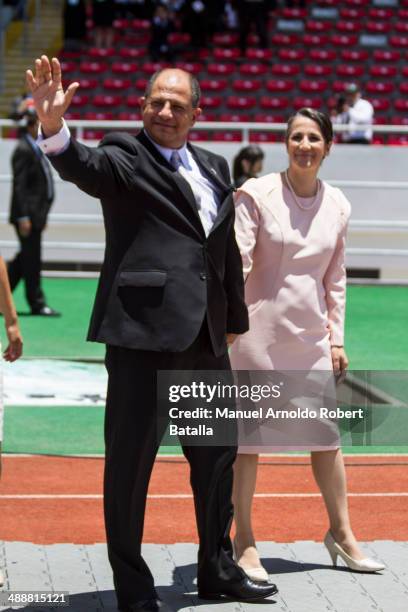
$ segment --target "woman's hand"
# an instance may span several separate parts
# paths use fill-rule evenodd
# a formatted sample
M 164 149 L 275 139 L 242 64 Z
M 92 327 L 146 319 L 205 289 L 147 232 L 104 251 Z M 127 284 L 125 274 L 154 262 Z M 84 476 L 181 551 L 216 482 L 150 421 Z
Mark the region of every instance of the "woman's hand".
M 6 331 L 9 343 L 8 347 L 6 349 L 3 354 L 5 361 L 12 362 L 18 359 L 22 355 L 22 351 L 23 343 L 21 333 L 19 327 L 17 323 L 13 323 L 8 325 L 6 323 Z
M 334 374 L 337 379 L 338 383 L 342 381 L 345 377 L 346 370 L 349 364 L 349 361 L 343 346 L 331 346 L 331 352 L 332 362 Z

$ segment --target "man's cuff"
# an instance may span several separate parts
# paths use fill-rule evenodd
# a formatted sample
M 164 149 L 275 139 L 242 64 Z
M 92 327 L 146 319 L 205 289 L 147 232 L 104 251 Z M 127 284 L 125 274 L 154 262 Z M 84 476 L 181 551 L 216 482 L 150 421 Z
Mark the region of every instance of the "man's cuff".
M 56 134 L 48 138 L 45 138 L 42 131 L 41 124 L 38 132 L 37 143 L 42 152 L 47 155 L 57 155 L 63 153 L 68 147 L 70 143 L 71 136 L 70 131 L 65 121 L 63 119 L 63 125 L 60 131 Z

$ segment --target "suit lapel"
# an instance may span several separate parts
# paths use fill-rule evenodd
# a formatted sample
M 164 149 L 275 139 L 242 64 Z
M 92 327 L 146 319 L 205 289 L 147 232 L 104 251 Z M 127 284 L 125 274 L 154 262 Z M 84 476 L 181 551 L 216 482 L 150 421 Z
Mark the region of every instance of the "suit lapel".
M 228 184 L 218 170 L 214 167 L 209 158 L 210 156 L 206 152 L 196 148 L 190 144 L 188 146 L 196 161 L 200 167 L 210 180 L 220 191 L 221 198 L 218 213 L 210 232 L 211 234 L 216 229 L 229 213 L 232 204 L 231 199 L 231 195 L 234 190 L 233 184 Z

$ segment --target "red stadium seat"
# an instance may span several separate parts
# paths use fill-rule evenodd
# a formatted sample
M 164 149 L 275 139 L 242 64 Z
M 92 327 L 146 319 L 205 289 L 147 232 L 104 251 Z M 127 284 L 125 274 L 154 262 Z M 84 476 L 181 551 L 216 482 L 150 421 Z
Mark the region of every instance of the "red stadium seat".
M 134 82 L 134 86 L 136 90 L 140 91 L 144 91 L 145 90 L 148 83 L 148 79 L 144 78 L 139 78 Z
M 336 74 L 341 77 L 345 77 L 349 78 L 358 77 L 362 76 L 365 71 L 365 67 L 361 65 L 349 64 L 339 64 L 336 69 Z
M 91 74 L 101 74 L 107 71 L 108 66 L 105 62 L 95 61 L 84 61 L 79 64 L 79 69 L 82 73 Z
M 122 97 L 118 95 L 111 95 L 99 94 L 93 97 L 92 102 L 93 106 L 104 108 L 117 108 L 121 105 L 122 101 Z
M 122 31 L 126 30 L 126 29 L 130 28 L 130 20 L 124 19 L 115 19 L 112 24 L 114 28 L 119 30 Z
M 389 39 L 389 44 L 394 47 L 401 48 L 408 48 L 408 36 L 401 36 L 397 35 L 395 36 L 390 36 Z
M 71 107 L 76 107 L 81 108 L 86 106 L 89 102 L 89 95 L 84 94 L 76 93 L 73 98 L 71 103 Z
M 357 19 L 361 19 L 364 17 L 365 13 L 364 9 L 363 9 L 356 7 L 342 7 L 339 11 L 340 17 L 345 20 Z
M 119 120 L 124 121 L 140 121 L 142 117 L 140 112 L 129 112 L 123 111 L 119 113 L 118 118 Z
M 275 33 L 271 38 L 271 42 L 273 46 L 277 48 L 287 46 L 291 46 L 295 45 L 299 43 L 299 36 L 294 34 L 287 34 Z
M 128 107 L 135 108 L 140 108 L 140 96 L 135 94 L 131 94 L 127 96 L 126 100 L 126 104 Z
M 391 121 L 392 124 L 395 125 L 408 125 L 408 116 L 402 116 L 404 117 L 397 116 L 399 117 L 394 116 Z
M 139 67 L 137 63 L 133 62 L 113 62 L 111 69 L 114 74 L 129 75 L 135 74 L 139 71 Z
M 72 73 L 77 71 L 79 67 L 79 66 L 76 62 L 72 61 L 62 61 L 61 64 L 61 70 L 63 75 Z
M 306 31 L 314 33 L 328 32 L 327 31 L 332 28 L 332 24 L 330 22 L 326 21 L 322 21 L 308 20 L 305 25 L 305 27 Z
M 133 19 L 130 24 L 130 25 L 133 30 L 140 31 L 146 31 L 150 30 L 151 25 L 149 20 L 145 19 L 146 20 L 140 19 Z
M 213 134 L 212 139 L 216 142 L 241 142 L 242 138 L 241 133 L 240 131 L 215 131 Z
M 357 7 L 363 7 L 367 5 L 371 0 L 345 0 L 345 2 L 348 6 Z
M 370 54 L 365 50 L 357 49 L 355 50 L 345 49 L 340 52 L 341 59 L 347 62 L 363 62 L 367 60 Z
M 370 21 L 365 24 L 365 29 L 371 34 L 383 34 L 387 33 L 392 29 L 392 25 L 390 23 L 378 21 Z
M 206 92 L 207 91 L 222 91 L 226 89 L 228 84 L 226 79 L 204 79 L 200 81 L 200 86 L 202 91 Z
M 401 71 L 403 76 L 406 77 L 408 77 L 408 66 L 404 66 Z
M 377 48 L 373 53 L 373 59 L 377 62 L 399 62 L 401 55 L 399 51 L 386 49 L 382 50 Z
M 370 98 L 370 101 L 376 111 L 385 111 L 389 110 L 390 106 L 390 101 L 386 98 Z
M 202 122 L 217 121 L 218 119 L 217 114 L 212 112 L 202 112 L 199 117 L 199 121 Z
M 80 86 L 79 91 L 86 90 L 95 90 L 100 82 L 96 79 L 92 78 L 80 78 L 79 80 Z
M 325 64 L 307 64 L 304 68 L 304 73 L 307 75 L 316 77 L 317 76 L 327 76 L 331 74 L 332 72 L 332 66 Z
M 309 58 L 312 60 L 320 62 L 333 62 L 336 58 L 337 54 L 334 50 L 322 49 L 311 49 L 309 53 Z
M 332 88 L 335 93 L 341 93 L 345 91 L 345 87 L 346 87 L 348 83 L 344 81 L 336 80 L 332 82 Z M 330 104 L 329 106 L 335 106 L 335 102 L 333 105 Z
M 368 81 L 365 85 L 365 90 L 370 94 L 383 94 L 391 93 L 394 89 L 394 84 L 391 82 L 387 82 L 375 80 L 376 81 Z
M 120 49 L 119 53 L 120 57 L 124 58 L 126 60 L 137 59 L 145 57 L 147 54 L 147 49 L 146 47 L 134 48 L 128 47 L 124 47 Z
M 362 29 L 362 24 L 358 21 L 353 21 L 339 20 L 336 24 L 336 29 L 343 33 L 357 33 L 361 31 Z
M 300 66 L 298 65 L 287 64 L 279 63 L 280 64 L 275 64 L 272 66 L 271 73 L 275 75 L 284 76 L 293 76 L 299 74 L 300 70 Z
M 121 37 L 121 42 L 130 47 L 134 47 L 143 46 L 147 47 L 150 41 L 150 35 L 148 34 L 130 33 L 132 34 L 127 34 Z
M 394 14 L 391 8 L 378 8 L 374 7 L 368 9 L 368 16 L 372 19 L 378 19 L 385 20 L 393 17 Z
M 242 92 L 254 92 L 259 90 L 263 85 L 261 81 L 252 79 L 238 79 L 233 81 L 232 86 L 235 91 Z
M 84 119 L 93 121 L 96 120 L 106 121 L 114 119 L 114 115 L 112 112 L 100 111 L 89 111 L 84 114 Z
M 203 71 L 204 67 L 202 63 L 196 62 L 192 62 L 180 61 L 175 63 L 176 68 L 179 68 L 193 74 L 198 74 Z
M 204 130 L 193 130 L 189 132 L 188 140 L 194 142 L 207 141 L 211 138 L 208 132 Z
M 247 96 L 229 96 L 226 101 L 227 107 L 231 109 L 240 109 L 247 110 L 253 108 L 257 106 L 257 100 L 255 97 Z
M 331 42 L 334 46 L 339 47 L 351 47 L 356 45 L 358 41 L 358 40 L 357 36 L 353 35 L 340 34 L 338 35 L 335 34 L 331 36 Z
M 208 73 L 210 74 L 225 75 L 229 75 L 235 72 L 235 65 L 231 63 L 209 63 L 207 69 Z
M 291 19 L 302 20 L 306 18 L 307 12 L 305 9 L 293 7 L 287 7 L 282 9 L 282 17 L 286 19 Z
M 381 146 L 385 144 L 386 140 L 385 136 L 381 135 L 380 135 L 376 133 L 376 134 L 373 135 L 371 143 L 373 145 L 379 145 Z
M 284 62 L 291 61 L 301 61 L 305 58 L 306 54 L 305 50 L 303 49 L 289 49 L 283 48 L 285 49 L 280 49 L 278 52 L 278 58 Z
M 84 129 L 83 134 L 83 138 L 86 140 L 100 140 L 105 136 L 105 132 L 102 130 L 88 129 Z
M 243 114 L 230 112 L 228 113 L 223 113 L 219 116 L 219 120 L 223 122 L 249 122 L 251 117 L 247 114 Z
M 303 36 L 303 44 L 307 47 L 315 46 L 316 47 L 323 47 L 327 45 L 328 43 L 328 36 L 323 34 L 306 34 L 304 35 Z
M 400 82 L 399 89 L 401 94 L 408 95 L 408 82 L 402 82 L 401 84 Z
M 293 101 L 293 105 L 295 109 L 299 109 L 303 107 L 308 107 L 312 108 L 317 109 L 321 108 L 322 104 L 322 100 L 321 98 L 297 96 L 298 97 L 295 97 Z
M 260 123 L 284 123 L 285 119 L 284 115 L 272 113 L 257 113 L 254 117 L 254 121 Z
M 74 51 L 62 50 L 59 54 L 59 61 L 61 62 L 71 60 L 78 60 L 82 58 L 83 57 L 83 53 L 79 51 Z
M 408 21 L 400 21 L 395 24 L 395 30 L 400 33 L 403 34 L 404 34 L 408 33 Z
M 164 69 L 162 68 L 170 67 L 170 64 L 166 62 L 145 62 L 141 67 L 142 72 L 146 73 L 144 74 L 152 75 L 159 70 Z
M 250 48 L 249 47 L 246 51 L 246 57 L 251 60 L 269 60 L 272 56 L 272 51 L 268 49 Z
M 267 143 L 278 142 L 282 140 L 282 135 L 272 132 L 257 131 L 251 130 L 249 137 L 249 141 L 255 143 Z
M 397 69 L 396 66 L 384 65 L 378 64 L 374 64 L 370 66 L 369 72 L 371 76 L 384 78 L 385 77 L 395 77 L 397 73 Z
M 231 47 L 237 45 L 239 41 L 239 35 L 234 33 L 218 33 L 213 36 L 213 43 L 216 45 L 226 47 Z
M 69 111 L 64 114 L 64 117 L 66 121 L 73 120 L 77 120 L 82 119 L 82 114 L 78 112 L 71 112 Z
M 213 55 L 216 60 L 220 60 L 223 61 L 227 60 L 228 61 L 237 59 L 241 54 L 239 49 L 237 48 L 217 48 L 213 50 Z
M 218 96 L 212 96 L 204 95 L 201 100 L 201 104 L 200 104 L 203 109 L 215 109 L 219 107 L 222 103 L 222 98 Z
M 288 99 L 284 97 L 280 97 L 262 96 L 260 100 L 260 107 L 264 109 L 284 109 L 288 108 L 289 104 Z
M 174 32 L 169 34 L 167 40 L 169 44 L 174 45 L 188 44 L 191 42 L 191 38 L 190 34 L 181 32 Z
M 244 75 L 261 75 L 266 74 L 269 70 L 268 66 L 264 64 L 260 63 L 243 63 L 240 67 L 240 73 Z
M 300 80 L 299 87 L 300 91 L 307 93 L 319 92 L 320 93 L 326 91 L 328 87 L 328 80 L 307 79 L 309 80 Z
M 388 144 L 394 146 L 408 146 L 408 135 L 394 136 L 396 135 L 390 135 L 388 138 Z
M 104 89 L 110 90 L 114 90 L 119 91 L 128 89 L 131 87 L 131 83 L 130 79 L 112 78 L 108 78 L 103 81 L 103 85 Z
M 89 49 L 87 53 L 90 57 L 98 59 L 110 58 L 116 55 L 116 49 L 112 48 L 100 48 L 94 47 Z
M 404 20 L 408 19 L 408 9 L 400 8 L 397 13 L 398 17 L 400 20 Z
M 282 79 L 270 79 L 266 81 L 266 87 L 268 91 L 275 92 L 285 92 L 292 91 L 295 86 L 295 82 L 293 81 Z

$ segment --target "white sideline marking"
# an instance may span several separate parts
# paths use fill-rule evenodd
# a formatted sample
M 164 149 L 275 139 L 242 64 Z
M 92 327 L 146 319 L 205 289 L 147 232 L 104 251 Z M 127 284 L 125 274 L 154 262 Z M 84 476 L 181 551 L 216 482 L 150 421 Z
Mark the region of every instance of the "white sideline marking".
M 103 499 L 103 494 L 2 494 L 0 499 L 12 499 L 16 500 L 23 499 Z M 254 496 L 256 498 L 321 498 L 321 493 L 259 493 Z M 376 492 L 374 493 L 348 493 L 348 497 L 408 497 L 408 492 Z M 193 499 L 193 494 L 153 494 L 147 495 L 148 499 Z

